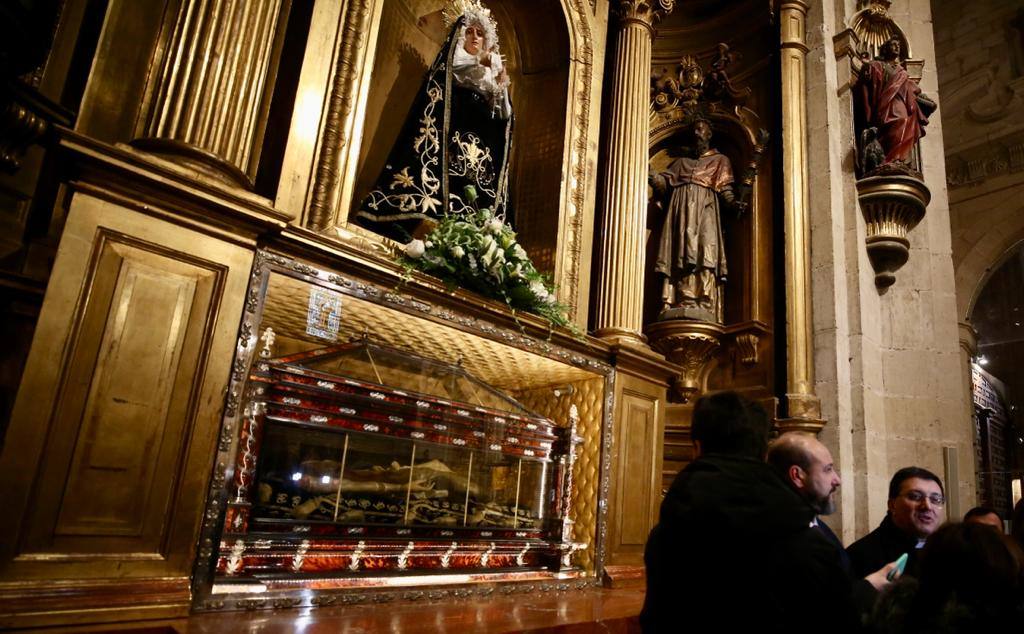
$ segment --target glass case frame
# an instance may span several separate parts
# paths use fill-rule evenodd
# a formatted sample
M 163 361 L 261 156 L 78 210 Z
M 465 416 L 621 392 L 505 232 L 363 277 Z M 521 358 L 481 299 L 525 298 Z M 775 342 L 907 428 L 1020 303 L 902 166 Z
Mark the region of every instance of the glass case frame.
M 605 506 L 608 494 L 614 369 L 603 359 L 467 315 L 415 288 L 389 289 L 266 250 L 257 251 L 224 414 L 219 450 L 193 580 L 194 608 L 249 607 L 270 600 L 298 606 L 339 600 L 330 590 L 386 592 L 425 585 L 466 586 L 491 592 L 490 583 L 596 583 L 604 569 Z M 361 348 L 380 354 L 392 350 L 470 380 L 507 404 L 500 409 L 397 388 L 382 391 L 383 382 L 321 373 L 310 367 L 320 357 Z M 274 341 L 289 335 L 273 332 L 274 285 L 283 279 L 331 294 L 368 315 L 357 324 L 363 331 L 349 343 L 331 345 L 330 336 L 319 336 L 317 344 L 279 354 Z M 410 452 L 409 459 L 374 467 L 410 475 L 391 511 L 403 514 L 397 521 L 348 521 L 367 516 L 342 496 L 343 484 L 361 476 L 343 462 L 362 451 L 364 468 L 381 438 Z M 435 463 L 449 461 L 486 482 L 499 519 L 486 526 L 483 520 L 469 521 L 470 514 L 486 515 L 469 493 L 479 489 L 445 474 L 447 495 L 464 515 L 438 525 L 406 517 L 415 508 L 427 508 L 431 494 L 414 500 L 415 451 L 423 457 L 455 455 L 441 448 L 464 451 L 463 458 L 429 458 Z M 481 347 L 507 357 L 501 377 L 535 403 L 555 400 L 573 380 L 587 386 L 572 404 L 560 403 L 555 421 L 534 413 L 472 375 Z M 301 449 L 292 448 L 290 477 L 309 492 L 334 487 L 334 517 L 322 515 L 331 502 L 289 517 L 290 510 L 325 496 L 290 502 L 282 458 L 275 474 L 263 443 L 331 446 L 316 435 L 334 437 L 335 455 L 301 458 Z M 340 386 L 362 393 L 347 398 L 375 398 L 422 415 L 424 404 L 445 411 L 394 424 L 392 412 L 375 421 L 345 413 L 333 417 L 316 410 L 324 392 L 337 400 Z M 440 336 L 447 355 L 460 354 L 456 364 L 411 354 L 412 345 L 400 345 L 373 331 L 373 322 L 411 319 L 422 337 Z M 521 499 L 524 483 L 546 481 L 539 498 L 532 483 L 526 486 L 537 499 L 529 508 Z M 509 458 L 508 469 L 481 466 L 487 455 Z M 345 324 L 334 330 L 334 341 L 344 341 Z M 306 440 L 282 441 L 297 430 Z M 528 474 L 530 465 L 544 465 L 537 476 Z M 496 484 L 502 471 L 518 476 Z M 472 423 L 457 433 L 452 422 Z M 494 498 L 494 491 L 505 491 L 505 498 Z M 445 514 L 453 515 L 445 498 Z M 319 314 L 317 326 L 327 325 Z

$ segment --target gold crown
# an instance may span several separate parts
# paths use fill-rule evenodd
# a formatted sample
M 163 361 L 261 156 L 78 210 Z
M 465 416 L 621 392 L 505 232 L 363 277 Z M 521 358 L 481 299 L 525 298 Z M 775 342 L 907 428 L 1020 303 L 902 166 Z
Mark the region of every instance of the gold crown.
M 442 14 L 445 25 L 450 28 L 460 17 L 466 14 L 476 14 L 489 20 L 493 21 L 490 10 L 483 6 L 480 0 L 450 0 L 443 9 Z
M 483 6 L 480 0 L 450 0 L 442 11 L 442 17 L 447 28 L 451 28 L 461 17 L 465 16 L 467 24 L 476 23 L 482 28 L 487 49 L 497 51 L 498 46 L 497 25 L 489 9 Z

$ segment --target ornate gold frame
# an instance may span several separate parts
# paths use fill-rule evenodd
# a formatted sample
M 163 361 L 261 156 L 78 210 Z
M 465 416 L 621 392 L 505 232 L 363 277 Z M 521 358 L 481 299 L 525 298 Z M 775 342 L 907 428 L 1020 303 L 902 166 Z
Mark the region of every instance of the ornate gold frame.
M 311 37 L 326 38 L 329 21 L 337 20 L 333 36 L 333 54 L 329 57 L 308 47 L 298 94 L 310 104 L 306 117 L 319 113 L 320 123 L 315 135 L 315 149 L 311 145 L 309 131 L 294 117 L 287 154 L 296 157 L 302 148 L 313 149 L 314 160 L 282 179 L 276 206 L 296 212 L 299 224 L 349 243 L 362 252 L 381 253 L 392 251 L 393 243 L 347 224 L 348 210 L 352 203 L 355 175 L 360 153 L 362 129 L 372 73 L 383 0 L 349 1 L 333 11 L 320 0 L 317 5 Z M 559 219 L 554 278 L 560 300 L 569 306 L 569 314 L 578 325 L 585 326 L 587 319 L 594 218 L 584 210 L 593 208 L 596 193 L 597 139 L 600 124 L 601 72 L 604 51 L 607 9 L 585 0 L 560 0 L 569 35 L 570 56 L 563 164 L 570 167 L 564 172 L 559 195 Z M 315 113 L 318 94 L 324 108 Z
M 351 299 L 401 312 L 422 325 L 423 332 L 403 334 L 401 325 L 384 326 L 384 331 L 408 344 L 417 337 L 435 338 L 451 347 L 467 339 L 467 360 L 478 359 L 483 364 L 501 348 L 502 363 L 520 365 L 531 359 L 556 373 L 548 377 L 554 381 L 568 381 L 574 386 L 570 398 L 555 403 L 532 387 L 517 394 L 547 413 L 556 414 L 557 408 L 575 404 L 582 414 L 579 432 L 584 438 L 574 475 L 580 494 L 574 498 L 574 538 L 591 545 L 579 560 L 585 571 L 571 574 L 545 573 L 509 573 L 456 575 L 446 578 L 434 576 L 411 584 L 448 586 L 442 592 L 456 596 L 485 596 L 495 591 L 493 583 L 513 583 L 508 592 L 532 592 L 540 588 L 563 590 L 593 586 L 604 571 L 608 539 L 608 500 L 611 483 L 615 370 L 599 356 L 586 356 L 557 344 L 536 339 L 434 303 L 412 286 L 401 290 L 381 286 L 348 273 L 322 268 L 272 251 L 261 250 L 256 253 L 240 327 L 217 449 L 216 466 L 208 496 L 192 578 L 193 608 L 198 610 L 253 609 L 268 607 L 309 607 L 387 599 L 382 597 L 416 598 L 418 589 L 394 580 L 380 580 L 381 591 L 345 587 L 354 585 L 341 580 L 334 584 L 313 584 L 327 593 L 312 593 L 296 584 L 287 590 L 217 585 L 213 574 L 221 525 L 244 413 L 247 369 L 261 344 L 256 333 L 265 311 L 269 276 L 274 272 L 329 288 Z

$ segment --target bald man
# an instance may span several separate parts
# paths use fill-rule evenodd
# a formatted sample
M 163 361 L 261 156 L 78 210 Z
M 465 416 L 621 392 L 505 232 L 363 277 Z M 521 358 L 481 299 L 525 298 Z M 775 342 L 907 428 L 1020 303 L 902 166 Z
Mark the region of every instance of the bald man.
M 829 449 L 814 437 L 806 434 L 791 432 L 782 435 L 770 445 L 766 460 L 775 473 L 809 505 L 816 513 L 810 525 L 818 530 L 837 548 L 837 554 L 846 573 L 851 574 L 851 563 L 840 539 L 818 516 L 831 514 L 836 511 L 835 494 L 841 485 L 841 479 Z M 879 590 L 890 583 L 886 576 L 895 564 L 891 563 L 863 578 L 875 590 Z M 871 597 L 857 597 L 857 604 L 869 606 Z M 855 593 L 861 594 L 855 584 Z
M 822 443 L 810 435 L 797 433 L 785 433 L 770 445 L 767 461 L 774 471 L 814 509 L 817 515 L 828 515 L 836 511 L 835 494 L 841 484 L 841 480 L 830 452 Z M 839 540 L 829 529 L 827 533 L 835 542 Z M 816 517 L 815 524 L 821 524 Z

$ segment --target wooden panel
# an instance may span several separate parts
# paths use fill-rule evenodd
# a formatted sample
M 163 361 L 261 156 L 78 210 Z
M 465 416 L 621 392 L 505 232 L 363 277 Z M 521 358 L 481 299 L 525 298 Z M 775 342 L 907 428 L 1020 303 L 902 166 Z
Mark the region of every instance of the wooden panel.
M 187 403 L 188 384 L 174 386 L 183 368 L 196 368 L 197 346 L 183 352 L 188 334 L 200 335 L 209 319 L 211 289 L 224 273 L 177 261 L 170 257 L 107 239 L 101 252 L 99 273 L 117 275 L 112 295 L 92 301 L 89 310 L 105 314 L 99 350 L 55 530 L 55 536 L 85 535 L 145 537 L 135 548 L 157 552 L 170 493 L 180 472 L 184 417 L 181 411 Z M 76 359 L 71 375 L 92 369 L 92 359 Z M 76 423 L 71 421 L 60 421 L 72 429 Z
M 216 442 L 253 252 L 251 248 L 138 212 L 92 195 L 77 192 L 71 195 L 68 217 L 0 463 L 0 571 L 0 626 L 100 620 L 118 615 L 169 615 L 187 612 L 190 572 L 216 449 Z M 141 589 L 137 602 L 113 601 L 118 583 Z M 75 597 L 63 616 L 51 611 L 68 591 Z M 52 595 L 55 602 L 33 602 L 33 598 Z
M 661 445 L 664 427 L 665 386 L 621 371 L 617 380 L 613 475 L 613 488 L 608 518 L 609 536 L 606 574 L 614 585 L 620 585 L 636 576 L 635 568 L 643 566 L 643 551 L 648 535 L 656 520 L 661 498 Z
M 619 460 L 629 467 L 620 472 L 621 491 L 630 493 L 620 497 L 618 541 L 619 546 L 632 546 L 642 549 L 651 528 L 649 519 L 652 494 L 649 478 L 636 477 L 640 474 L 649 474 L 653 472 L 657 401 L 646 395 L 626 392 L 623 396 L 622 408 L 623 416 L 621 432 L 619 439 Z
M 662 476 L 662 489 L 667 491 L 677 475 L 685 466 L 695 458 L 695 449 L 691 436 L 691 426 L 693 403 L 684 405 L 680 404 L 669 404 L 666 408 Z
M 46 464 L 34 497 L 40 501 L 27 526 L 20 556 L 41 552 L 99 552 L 162 556 L 169 507 L 182 473 L 188 412 L 195 397 L 191 384 L 201 351 L 216 317 L 215 295 L 221 293 L 225 267 L 101 229 L 97 234 L 93 270 L 86 288 L 86 302 L 54 418 Z

